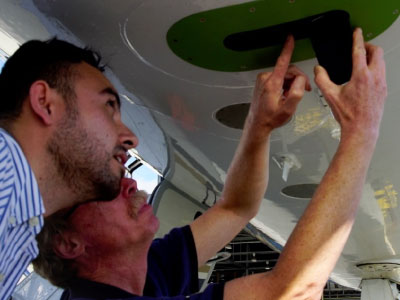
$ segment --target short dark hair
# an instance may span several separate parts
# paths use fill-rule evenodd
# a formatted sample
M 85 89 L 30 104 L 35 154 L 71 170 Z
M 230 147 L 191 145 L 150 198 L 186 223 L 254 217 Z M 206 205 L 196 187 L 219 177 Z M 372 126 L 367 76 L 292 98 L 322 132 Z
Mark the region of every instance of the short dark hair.
M 32 40 L 25 43 L 9 58 L 3 67 L 0 77 L 0 122 L 16 120 L 21 113 L 23 103 L 29 93 L 29 89 L 34 82 L 38 80 L 43 80 L 47 82 L 51 88 L 56 89 L 67 101 L 75 96 L 73 85 L 74 73 L 72 68 L 74 64 L 85 62 L 103 72 L 105 67 L 100 65 L 101 58 L 99 54 L 88 48 L 80 48 L 65 41 L 55 38 L 46 41 Z

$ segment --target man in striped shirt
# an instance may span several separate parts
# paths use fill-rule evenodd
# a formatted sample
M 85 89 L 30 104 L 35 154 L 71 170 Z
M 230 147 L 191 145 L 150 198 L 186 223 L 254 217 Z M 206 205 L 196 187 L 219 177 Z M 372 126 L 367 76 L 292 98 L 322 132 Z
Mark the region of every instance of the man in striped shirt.
M 104 68 L 99 65 L 100 59 L 97 54 L 87 49 L 81 49 L 61 40 L 53 39 L 45 42 L 31 41 L 26 43 L 10 57 L 4 66 L 0 77 L 0 249 L 0 299 L 8 299 L 16 284 L 31 260 L 37 256 L 38 251 L 35 239 L 43 224 L 43 216 L 48 216 L 62 209 L 78 204 L 83 200 L 112 199 L 118 194 L 120 181 L 123 176 L 127 150 L 137 145 L 137 138 L 121 121 L 119 96 L 115 89 L 102 73 Z

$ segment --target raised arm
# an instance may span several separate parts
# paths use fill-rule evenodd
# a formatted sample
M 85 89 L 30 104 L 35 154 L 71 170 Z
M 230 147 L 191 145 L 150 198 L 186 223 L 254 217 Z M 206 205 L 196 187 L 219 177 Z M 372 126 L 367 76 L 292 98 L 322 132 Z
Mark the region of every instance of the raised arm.
M 341 126 L 341 141 L 333 159 L 315 194 L 288 241 L 274 270 L 270 272 L 242 278 L 227 283 L 225 287 L 225 299 L 320 299 L 323 288 L 342 250 L 351 230 L 362 192 L 363 186 L 378 136 L 386 92 L 385 67 L 382 49 L 368 44 L 364 44 L 361 30 L 357 29 L 354 33 L 353 40 L 353 70 L 350 82 L 343 86 L 338 86 L 331 82 L 325 70 L 318 66 L 315 70 L 315 80 Z
M 257 212 L 266 189 L 268 179 L 269 157 L 269 140 L 271 131 L 287 122 L 293 114 L 306 89 L 311 90 L 310 84 L 305 74 L 296 68 L 289 65 L 294 46 L 294 38 L 290 36 L 287 40 L 273 72 L 263 73 L 258 75 L 252 101 L 241 139 L 228 173 L 221 199 L 211 208 L 191 224 L 197 251 L 199 265 L 202 265 L 219 250 L 237 235 Z

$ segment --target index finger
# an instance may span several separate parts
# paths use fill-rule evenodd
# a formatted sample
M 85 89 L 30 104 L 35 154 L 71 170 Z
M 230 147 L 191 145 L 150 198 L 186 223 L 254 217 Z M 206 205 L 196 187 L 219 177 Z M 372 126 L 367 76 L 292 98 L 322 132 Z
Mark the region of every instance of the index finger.
M 366 52 L 363 35 L 362 36 L 362 31 L 360 28 L 356 28 L 353 35 L 353 46 L 352 50 L 353 68 L 353 72 L 356 72 L 361 70 L 367 67 Z
M 276 64 L 272 73 L 272 76 L 281 79 L 283 85 L 283 80 L 286 73 L 288 69 L 293 51 L 294 47 L 294 37 L 291 35 L 289 35 L 285 42 L 285 43 L 280 55 L 277 60 Z

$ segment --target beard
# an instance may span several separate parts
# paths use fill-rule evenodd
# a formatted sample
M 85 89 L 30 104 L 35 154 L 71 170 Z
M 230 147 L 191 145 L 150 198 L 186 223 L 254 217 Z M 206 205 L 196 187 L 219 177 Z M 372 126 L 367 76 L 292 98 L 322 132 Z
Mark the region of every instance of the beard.
M 114 159 L 113 154 L 106 151 L 106 146 L 99 139 L 92 135 L 90 135 L 80 123 L 78 111 L 70 109 L 58 125 L 56 130 L 50 138 L 47 145 L 47 149 L 56 168 L 57 174 L 73 193 L 77 195 L 79 202 L 95 201 L 102 200 L 111 200 L 117 196 L 119 192 L 119 185 L 121 177 L 113 173 L 110 166 L 110 162 Z

